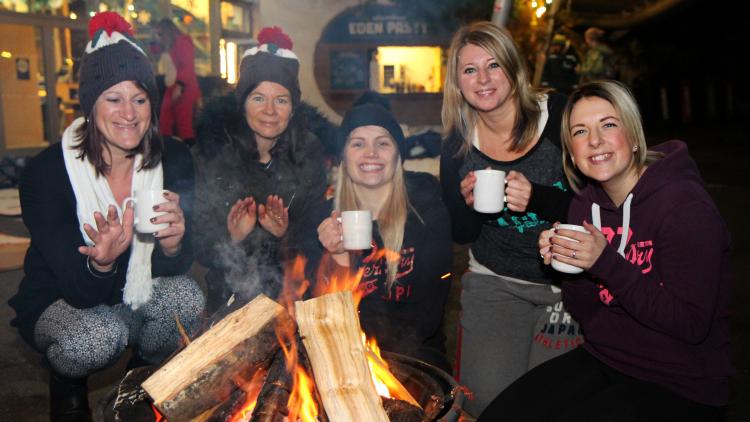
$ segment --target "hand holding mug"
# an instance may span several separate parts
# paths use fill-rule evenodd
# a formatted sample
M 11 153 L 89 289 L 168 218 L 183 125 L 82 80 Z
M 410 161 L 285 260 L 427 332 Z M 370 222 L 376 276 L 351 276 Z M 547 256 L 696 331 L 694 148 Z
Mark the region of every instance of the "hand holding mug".
M 237 200 L 230 210 L 227 216 L 227 228 L 232 242 L 236 244 L 245 239 L 252 231 L 256 224 L 257 218 L 256 205 L 253 197 L 245 197 L 247 198 Z
M 343 228 L 340 219 L 340 213 L 334 210 L 329 217 L 323 220 L 317 229 L 318 233 L 318 238 L 320 242 L 327 251 L 333 254 L 346 253 L 343 244 Z
M 258 207 L 258 219 L 262 227 L 279 239 L 286 233 L 289 223 L 289 219 L 288 208 L 284 207 L 283 199 L 276 195 L 269 195 L 264 206 L 262 203 Z
M 476 181 L 476 177 L 473 170 L 466 175 L 460 183 L 460 191 L 464 199 L 467 206 L 472 207 L 474 203 L 474 197 L 473 192 Z
M 325 219 L 317 228 L 319 241 L 323 246 L 332 256 L 339 265 L 348 266 L 348 254 L 344 248 L 343 241 L 343 226 L 340 220 L 340 213 L 334 210 L 329 217 Z
M 174 256 L 178 254 L 181 248 L 181 243 L 185 233 L 185 220 L 183 211 L 180 206 L 180 197 L 177 193 L 166 190 L 162 194 L 167 201 L 153 206 L 153 210 L 161 214 L 151 218 L 151 223 L 156 225 L 167 224 L 166 228 L 154 232 L 154 235 L 158 241 L 161 248 L 165 255 L 170 256 Z
M 554 234 L 555 227 L 556 227 L 561 223 L 555 222 L 551 228 L 547 230 L 543 230 L 540 234 L 538 240 L 538 246 L 540 254 L 543 260 L 545 265 L 550 265 L 552 256 L 550 239 Z
M 582 228 L 586 232 L 581 232 L 577 229 L 573 228 L 566 228 L 566 225 L 558 225 L 555 229 L 555 235 L 551 236 L 550 241 L 551 246 L 549 251 L 552 252 L 554 261 L 556 261 L 585 270 L 589 270 L 598 259 L 601 254 L 608 243 L 604 235 L 594 226 L 584 220 Z
M 109 205 L 106 219 L 100 212 L 94 212 L 94 218 L 97 228 L 95 230 L 89 223 L 84 223 L 84 231 L 93 242 L 93 246 L 82 246 L 78 248 L 79 252 L 89 257 L 94 268 L 101 272 L 108 272 L 112 270 L 115 260 L 130 247 L 133 235 L 134 213 L 132 204 L 128 204 L 123 214 L 122 223 L 118 217 L 116 206 Z
M 520 172 L 512 170 L 508 172 L 506 179 L 505 198 L 508 207 L 511 211 L 520 212 L 525 212 L 527 208 L 532 192 L 532 185 L 524 175 Z

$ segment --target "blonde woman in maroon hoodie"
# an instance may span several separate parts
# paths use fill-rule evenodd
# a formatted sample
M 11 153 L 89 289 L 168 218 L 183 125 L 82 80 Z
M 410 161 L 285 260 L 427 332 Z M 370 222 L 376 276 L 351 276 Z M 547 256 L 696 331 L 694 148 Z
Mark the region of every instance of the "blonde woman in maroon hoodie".
M 733 372 L 729 348 L 729 309 L 731 282 L 729 270 L 729 234 L 683 142 L 669 141 L 647 149 L 637 105 L 626 87 L 614 81 L 597 81 L 575 90 L 564 110 L 562 128 L 564 169 L 577 194 L 568 210 L 568 223 L 582 225 L 588 233 L 559 229 L 546 230 L 539 238 L 540 252 L 546 265 L 553 259 L 585 270 L 562 284 L 565 308 L 582 324 L 586 342 L 582 347 L 545 363 L 517 381 L 493 401 L 479 419 L 525 421 L 599 420 L 636 421 L 652 420 L 721 421 L 729 398 L 729 378 Z M 549 384 L 549 379 L 564 380 L 564 385 Z

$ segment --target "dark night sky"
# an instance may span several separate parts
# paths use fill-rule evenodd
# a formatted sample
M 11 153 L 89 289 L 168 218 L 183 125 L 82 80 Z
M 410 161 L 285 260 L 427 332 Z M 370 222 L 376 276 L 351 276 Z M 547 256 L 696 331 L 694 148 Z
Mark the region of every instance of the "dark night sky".
M 750 90 L 747 79 L 750 74 L 750 61 L 747 56 L 750 50 L 747 46 L 750 24 L 742 11 L 730 7 L 737 7 L 738 3 L 712 2 L 704 0 L 688 0 L 681 5 L 646 23 L 634 28 L 613 44 L 619 51 L 626 50 L 636 40 L 643 53 L 634 61 L 644 67 L 645 72 L 634 87 L 646 119 L 654 119 L 658 108 L 658 92 L 660 87 L 667 87 L 674 112 L 679 106 L 680 86 L 690 86 L 694 118 L 697 123 L 708 120 L 706 101 L 708 86 L 713 85 L 716 101 L 716 108 L 720 116 L 731 114 L 731 118 L 740 120 L 750 118 Z M 735 106 L 730 113 L 726 104 L 729 90 Z

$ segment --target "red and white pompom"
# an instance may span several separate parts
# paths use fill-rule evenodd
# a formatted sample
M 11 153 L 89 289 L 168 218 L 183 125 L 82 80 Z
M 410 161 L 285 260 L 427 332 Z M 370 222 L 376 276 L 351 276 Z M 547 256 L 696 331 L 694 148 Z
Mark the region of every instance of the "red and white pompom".
M 123 17 L 116 13 L 108 11 L 98 13 L 89 21 L 89 35 L 91 40 L 86 47 L 86 53 L 90 54 L 98 49 L 124 41 L 129 43 L 139 51 L 145 55 L 146 54 L 142 47 L 135 41 L 133 27 Z
M 91 37 L 92 39 L 99 30 L 105 30 L 110 37 L 114 31 L 134 37 L 134 33 L 131 25 L 117 13 L 109 11 L 97 13 L 90 21 L 88 30 L 90 39 Z
M 293 44 L 292 39 L 279 27 L 275 26 L 273 27 L 266 27 L 260 30 L 257 38 L 259 45 L 246 50 L 242 57 L 252 56 L 260 52 L 267 53 L 277 56 L 295 60 L 299 59 L 292 50 Z
M 257 38 L 260 45 L 265 44 L 274 44 L 280 48 L 290 50 L 293 48 L 293 43 L 290 37 L 278 26 L 274 26 L 272 27 L 266 27 L 260 30 Z

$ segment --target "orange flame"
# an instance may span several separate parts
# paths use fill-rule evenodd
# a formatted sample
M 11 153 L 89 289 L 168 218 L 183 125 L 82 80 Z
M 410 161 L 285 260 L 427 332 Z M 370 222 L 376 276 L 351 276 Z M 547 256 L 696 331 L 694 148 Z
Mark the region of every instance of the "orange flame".
M 156 422 L 166 422 L 166 419 L 160 412 L 153 404 L 151 404 L 151 408 L 154 413 L 155 421 Z
M 292 375 L 292 386 L 287 405 L 288 414 L 287 421 L 317 422 L 318 412 L 313 393 L 314 384 L 304 368 L 299 363 L 298 355 L 299 351 L 296 336 L 296 326 L 292 326 L 287 329 L 277 326 L 276 335 L 285 359 L 286 370 Z M 285 269 L 285 273 L 283 290 L 278 301 L 294 316 L 294 302 L 301 299 L 309 287 L 310 283 L 305 277 L 305 268 L 306 260 L 299 255 Z
M 373 337 L 366 341 L 364 333 L 362 333 L 363 344 L 365 342 L 367 360 L 371 371 L 371 375 L 377 391 L 380 396 L 397 399 L 408 402 L 418 407 L 421 407 L 411 394 L 392 373 L 386 361 L 382 358 L 379 347 L 376 340 Z
M 257 400 L 265 380 L 267 373 L 265 370 L 256 370 L 249 382 L 245 383 L 240 383 L 240 388 L 246 392 L 246 401 L 241 410 L 234 414 L 228 422 L 237 422 L 249 420 L 257 404 Z
M 294 387 L 290 395 L 287 405 L 289 411 L 288 420 L 293 421 L 299 420 L 303 422 L 318 422 L 318 411 L 313 394 L 314 382 L 302 366 L 297 365 L 294 374 Z

